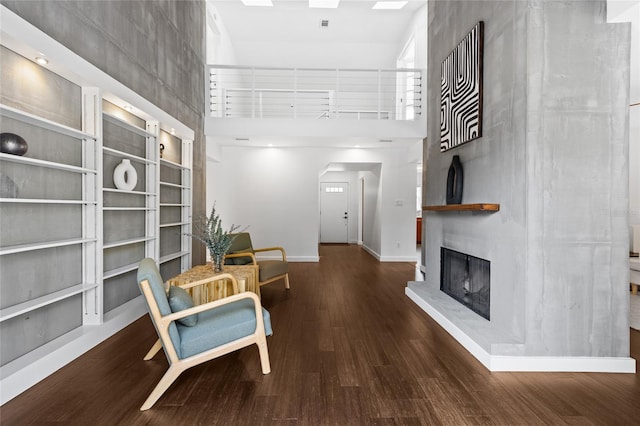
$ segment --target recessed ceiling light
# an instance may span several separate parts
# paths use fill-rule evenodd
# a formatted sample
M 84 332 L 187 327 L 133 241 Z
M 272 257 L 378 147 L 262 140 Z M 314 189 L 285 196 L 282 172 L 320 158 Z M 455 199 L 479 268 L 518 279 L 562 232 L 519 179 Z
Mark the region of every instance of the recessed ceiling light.
M 177 134 L 176 133 L 175 129 L 173 128 L 171 128 L 170 133 L 173 135 Z
M 38 64 L 43 65 L 47 65 L 49 62 L 46 58 L 42 57 L 36 57 L 35 60 Z
M 312 8 L 337 8 L 339 3 L 339 0 L 309 0 L 309 7 Z
M 124 104 L 123 109 L 129 112 L 133 111 L 133 107 L 129 105 L 125 105 Z
M 274 144 L 270 143 L 269 142 L 268 147 L 273 147 L 273 145 Z
M 379 1 L 374 4 L 374 5 L 372 9 L 389 10 L 395 10 L 403 8 L 407 3 L 407 1 Z
M 273 6 L 273 4 L 271 0 L 241 0 L 242 3 L 246 6 L 265 6 L 269 7 Z

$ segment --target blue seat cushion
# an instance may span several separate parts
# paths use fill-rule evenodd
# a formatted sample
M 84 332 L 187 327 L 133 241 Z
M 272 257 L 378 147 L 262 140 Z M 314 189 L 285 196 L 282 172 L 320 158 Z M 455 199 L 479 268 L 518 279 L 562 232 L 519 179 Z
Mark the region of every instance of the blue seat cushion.
M 178 312 L 195 306 L 193 300 L 186 290 L 180 287 L 174 286 L 170 286 L 168 296 L 169 304 L 172 312 Z M 198 315 L 195 314 L 176 320 L 181 324 L 185 326 L 192 327 L 196 325 L 198 321 Z
M 254 303 L 251 299 L 242 299 L 198 314 L 198 323 L 193 327 L 188 327 L 178 323 L 177 325 L 180 336 L 181 349 L 180 354 L 181 359 L 195 355 L 254 333 L 256 328 L 256 323 Z M 262 307 L 266 335 L 272 335 L 270 316 L 267 310 Z

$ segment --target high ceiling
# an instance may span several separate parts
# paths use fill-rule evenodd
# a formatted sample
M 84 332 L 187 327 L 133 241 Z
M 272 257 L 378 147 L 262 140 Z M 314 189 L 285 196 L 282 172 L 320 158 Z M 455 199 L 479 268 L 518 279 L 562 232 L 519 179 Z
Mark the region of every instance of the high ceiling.
M 263 65 L 254 61 L 260 57 L 261 49 L 268 47 L 271 54 L 280 55 L 274 50 L 279 46 L 283 51 L 293 44 L 306 46 L 313 51 L 315 56 L 327 56 L 316 61 L 331 64 L 332 57 L 341 55 L 340 46 L 351 46 L 361 44 L 375 45 L 385 44 L 397 46 L 402 43 L 416 11 L 426 4 L 426 0 L 410 0 L 401 10 L 372 10 L 375 0 L 341 0 L 337 9 L 309 8 L 307 0 L 273 0 L 274 7 L 251 7 L 243 5 L 240 0 L 209 0 L 216 10 L 216 18 L 223 23 L 233 44 L 237 62 L 246 65 Z M 320 24 L 322 20 L 328 20 L 328 27 L 323 28 Z

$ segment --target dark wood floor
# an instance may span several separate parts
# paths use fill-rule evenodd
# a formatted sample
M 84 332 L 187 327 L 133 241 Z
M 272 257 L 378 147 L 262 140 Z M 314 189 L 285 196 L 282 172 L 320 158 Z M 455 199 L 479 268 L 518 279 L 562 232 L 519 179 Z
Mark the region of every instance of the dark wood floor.
M 356 246 L 322 246 L 320 263 L 291 263 L 291 290 L 286 292 L 281 282 L 262 287 L 262 302 L 272 315 L 274 335 L 268 339 L 272 373 L 262 376 L 256 347 L 250 347 L 194 368 L 182 375 L 151 410 L 142 413 L 138 410 L 168 366 L 162 352 L 148 363 L 141 359 L 157 337 L 146 316 L 2 407 L 0 421 L 4 425 L 52 424 L 152 425 L 257 425 L 261 424 L 306 425 L 440 424 L 453 425 L 480 424 L 589 424 L 628 425 L 640 423 L 640 378 L 639 374 L 490 373 L 403 294 L 407 281 L 414 279 L 415 265 L 408 263 L 379 263 Z M 632 331 L 632 357 L 640 358 L 640 332 Z

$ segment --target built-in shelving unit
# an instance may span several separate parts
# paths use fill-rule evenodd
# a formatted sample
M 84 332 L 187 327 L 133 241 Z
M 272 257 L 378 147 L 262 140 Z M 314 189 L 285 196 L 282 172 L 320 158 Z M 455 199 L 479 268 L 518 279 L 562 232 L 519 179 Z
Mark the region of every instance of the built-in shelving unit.
M 87 294 L 99 286 L 99 279 L 92 271 L 91 265 L 97 254 L 97 237 L 90 225 L 96 221 L 86 221 L 87 215 L 94 212 L 99 203 L 96 190 L 96 178 L 99 171 L 95 161 L 96 153 L 100 146 L 99 135 L 79 130 L 38 115 L 6 105 L 0 105 L 0 114 L 3 132 L 11 132 L 27 136 L 31 147 L 24 156 L 0 153 L 3 184 L 0 199 L 4 224 L 13 223 L 15 232 L 3 227 L 0 253 L 4 277 L 11 277 L 21 274 L 18 265 L 33 258 L 32 272 L 28 275 L 34 280 L 20 283 L 26 290 L 3 294 L 4 299 L 0 313 L 0 322 L 4 322 L 79 295 L 86 299 Z M 55 283 L 52 291 L 39 288 L 39 278 L 48 274 L 37 261 L 44 251 L 53 255 L 56 251 L 68 247 L 79 247 L 68 256 L 69 260 L 73 259 L 81 265 L 77 275 L 69 274 L 68 281 Z M 55 190 L 50 199 L 40 179 L 48 173 L 55 173 L 82 191 Z M 54 223 L 83 217 L 84 225 L 79 229 L 68 229 L 48 234 L 46 229 Z M 52 155 L 45 147 L 48 142 L 46 137 L 57 140 L 51 149 L 62 146 L 64 153 Z M 28 212 L 27 218 L 39 223 L 24 222 L 22 211 Z M 82 318 L 91 323 L 93 316 L 88 315 Z
M 191 263 L 190 240 L 192 213 L 192 151 L 191 142 L 182 140 L 168 132 L 161 132 L 160 140 L 164 148 L 163 158 L 160 159 L 160 179 L 159 183 L 160 199 L 159 209 L 160 207 L 159 221 L 161 246 L 160 251 L 160 272 L 167 276 L 173 276 L 189 268 Z
M 484 203 L 477 203 L 473 204 L 460 204 L 438 205 L 423 206 L 421 210 L 426 211 L 450 212 L 455 211 L 477 211 L 492 212 L 496 212 L 500 210 L 500 204 Z
M 191 230 L 191 147 L 194 131 L 160 108 L 89 63 L 2 5 L 2 13 L 0 60 L 2 64 L 2 83 L 0 87 L 0 133 L 16 133 L 28 141 L 28 150 L 23 156 L 0 153 L 0 308 L 2 363 L 0 404 L 4 403 L 138 318 L 146 312 L 135 278 L 139 261 L 146 256 L 170 267 L 177 265 L 179 273 L 191 267 L 190 238 L 179 233 Z M 117 188 L 112 180 L 114 167 L 126 158 L 136 170 L 138 184 L 130 191 Z M 159 137 L 174 132 L 175 146 L 170 147 L 167 159 L 161 161 Z M 177 246 L 163 247 L 165 230 L 179 234 Z M 32 60 L 35 51 L 46 52 L 50 65 L 39 66 Z M 159 172 L 166 167 L 177 171 L 178 179 L 161 177 Z M 160 206 L 161 192 L 172 199 L 163 200 L 163 204 L 177 204 L 181 207 Z M 176 217 L 159 220 L 171 210 Z

